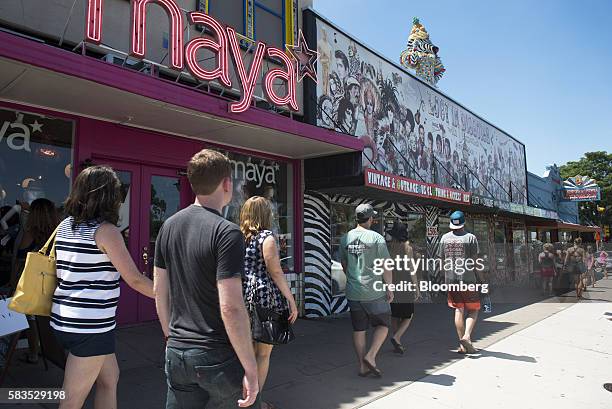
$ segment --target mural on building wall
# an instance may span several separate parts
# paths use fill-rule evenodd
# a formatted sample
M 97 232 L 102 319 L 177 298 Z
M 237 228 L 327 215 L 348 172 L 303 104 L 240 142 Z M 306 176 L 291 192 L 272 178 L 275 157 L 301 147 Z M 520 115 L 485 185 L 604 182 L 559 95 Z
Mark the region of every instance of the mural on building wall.
M 445 71 L 445 69 L 438 54 L 439 48 L 432 43 L 428 33 L 424 26 L 420 22 L 416 16 L 413 20 L 413 25 L 408 39 L 407 48 L 400 54 L 400 62 L 404 67 L 415 70 L 415 75 L 428 83 L 435 86 L 442 77 Z
M 493 127 L 394 65 L 382 59 L 321 20 L 317 20 L 317 32 L 319 59 L 317 66 L 318 77 L 317 92 L 317 125 L 359 137 L 364 143 L 364 166 L 422 181 L 460 189 L 506 201 L 510 199 L 508 191 L 512 190 L 512 202 L 526 203 L 526 179 L 524 146 L 504 133 Z

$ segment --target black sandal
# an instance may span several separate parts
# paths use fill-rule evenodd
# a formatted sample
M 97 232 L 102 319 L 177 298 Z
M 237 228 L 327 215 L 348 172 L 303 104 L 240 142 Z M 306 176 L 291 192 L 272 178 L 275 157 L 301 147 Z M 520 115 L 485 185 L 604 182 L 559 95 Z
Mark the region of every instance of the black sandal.
M 371 374 L 375 377 L 378 378 L 382 377 L 382 372 L 375 366 L 371 363 L 365 359 L 364 358 L 363 362 L 369 369 Z
M 398 354 L 403 355 L 405 351 L 405 349 L 401 343 L 397 342 L 394 338 L 390 338 L 390 342 L 391 342 L 394 348 L 394 352 Z

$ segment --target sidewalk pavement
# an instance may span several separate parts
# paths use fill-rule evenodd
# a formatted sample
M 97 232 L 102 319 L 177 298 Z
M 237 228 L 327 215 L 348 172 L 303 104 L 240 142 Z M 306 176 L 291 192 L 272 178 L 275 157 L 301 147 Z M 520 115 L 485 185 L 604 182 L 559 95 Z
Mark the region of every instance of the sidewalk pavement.
M 486 347 L 479 354 L 468 357 L 434 372 L 362 407 L 368 409 L 399 408 L 409 404 L 415 407 L 438 409 L 450 408 L 489 409 L 542 408 L 569 409 L 584 408 L 595 409 L 612 408 L 612 394 L 601 387 L 612 380 L 612 290 L 612 279 L 600 280 L 597 287 L 584 294 L 592 300 L 576 304 Z M 512 316 L 522 311 L 518 310 L 494 318 L 508 320 Z
M 606 309 L 612 311 L 610 304 L 585 301 L 575 306 L 571 295 L 525 306 L 508 304 L 494 305 L 494 314 L 481 314 L 474 338 L 476 347 L 485 350 L 472 358 L 456 354 L 457 342 L 453 322 L 453 311 L 443 304 L 417 304 L 413 323 L 404 338 L 407 354 L 397 357 L 387 341 L 379 356 L 378 365 L 384 373 L 381 379 L 357 377 L 357 367 L 352 346 L 349 316 L 312 320 L 299 320 L 295 325 L 296 339 L 291 345 L 275 348 L 272 356 L 271 371 L 262 397 L 280 409 L 316 409 L 385 408 L 402 407 L 413 403 L 423 408 L 468 407 L 493 409 L 514 405 L 529 406 L 530 402 L 539 409 L 553 407 L 557 409 L 572 405 L 572 409 L 586 407 L 612 407 L 612 395 L 601 387 L 602 382 L 612 382 L 612 373 L 608 372 L 608 380 L 603 373 L 608 367 L 612 346 L 604 343 L 605 335 L 611 335 L 611 322 L 602 317 Z M 163 344 L 158 322 L 117 330 L 117 355 L 121 371 L 118 394 L 119 408 L 164 408 L 166 388 L 163 370 Z M 38 367 L 21 363 L 13 363 L 6 386 L 59 387 L 64 373 L 53 367 L 44 372 L 40 363 Z M 612 302 L 612 279 L 600 281 L 597 288 L 586 293 L 587 297 Z M 50 404 L 15 406 L 28 409 L 58 407 Z M 91 396 L 85 408 L 93 408 Z

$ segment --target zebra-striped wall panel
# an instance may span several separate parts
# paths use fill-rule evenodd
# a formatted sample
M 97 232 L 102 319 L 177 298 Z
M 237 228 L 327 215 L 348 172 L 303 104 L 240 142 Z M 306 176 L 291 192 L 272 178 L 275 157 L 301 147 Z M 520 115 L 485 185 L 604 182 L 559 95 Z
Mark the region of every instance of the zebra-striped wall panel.
M 305 191 L 304 196 L 304 268 L 305 276 L 304 291 L 305 317 L 323 317 L 331 314 L 331 295 L 332 291 L 331 282 L 331 237 L 330 219 L 331 203 L 328 196 L 319 192 Z
M 403 217 L 410 213 L 420 213 L 426 216 L 426 227 L 438 227 L 438 217 L 441 211 L 437 207 L 385 201 L 374 201 L 342 195 L 328 195 L 308 190 L 304 195 L 304 231 L 305 245 L 304 250 L 305 258 L 304 262 L 305 272 L 305 317 L 320 317 L 344 312 L 349 309 L 345 297 L 331 297 L 331 224 L 330 215 L 332 202 L 355 206 L 365 202 L 369 203 L 379 211 L 388 216 Z M 427 239 L 427 252 L 428 256 L 436 254 L 439 243 L 439 237 L 432 237 Z

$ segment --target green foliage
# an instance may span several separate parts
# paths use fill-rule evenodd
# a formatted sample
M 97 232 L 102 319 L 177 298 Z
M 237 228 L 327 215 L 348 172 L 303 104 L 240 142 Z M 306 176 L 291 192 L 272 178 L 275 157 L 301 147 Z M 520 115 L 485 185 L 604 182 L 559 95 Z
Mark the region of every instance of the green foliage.
M 612 154 L 605 151 L 598 151 L 594 152 L 587 152 L 579 161 L 571 161 L 560 167 L 560 175 L 564 179 L 578 175 L 594 178 L 601 189 L 601 200 L 597 202 L 583 202 L 579 203 L 580 215 L 582 221 L 589 220 L 599 225 L 608 225 L 612 224 Z M 598 212 L 597 207 L 605 207 L 605 212 Z

